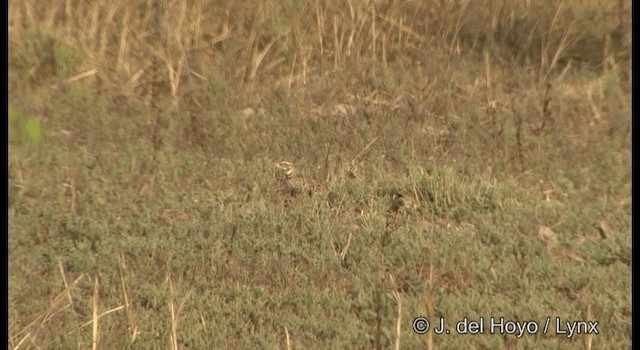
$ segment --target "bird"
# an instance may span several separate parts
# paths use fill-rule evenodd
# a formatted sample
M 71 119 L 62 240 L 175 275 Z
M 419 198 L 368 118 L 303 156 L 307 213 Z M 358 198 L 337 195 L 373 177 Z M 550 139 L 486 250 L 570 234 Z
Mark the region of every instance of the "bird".
M 311 194 L 311 189 L 309 184 L 302 173 L 295 167 L 293 163 L 286 161 L 282 161 L 278 163 L 277 162 L 276 167 L 284 171 L 284 192 L 285 192 L 292 196 L 295 196 L 301 193 Z
M 607 239 L 612 237 L 613 236 L 613 232 L 606 222 L 604 220 L 600 220 L 602 221 L 594 222 L 592 225 L 597 229 L 599 234 L 602 239 Z
M 359 168 L 358 166 L 354 161 L 350 162 L 347 168 L 343 177 L 349 180 L 357 179 L 358 178 Z
M 571 252 L 571 251 L 559 245 L 557 237 L 555 233 L 551 228 L 544 226 L 540 226 L 538 231 L 538 235 L 544 244 L 550 257 L 556 260 L 584 262 L 584 259 Z
M 415 211 L 419 206 L 419 202 L 415 196 L 411 193 L 407 191 L 401 190 L 394 190 L 391 194 L 392 201 L 391 204 L 391 210 L 394 212 L 402 212 L 406 213 Z

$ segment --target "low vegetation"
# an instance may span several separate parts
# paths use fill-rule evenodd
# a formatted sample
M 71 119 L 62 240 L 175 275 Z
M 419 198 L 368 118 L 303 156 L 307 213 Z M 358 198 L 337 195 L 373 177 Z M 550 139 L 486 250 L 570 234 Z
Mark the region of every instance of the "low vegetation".
M 630 2 L 594 0 L 580 2 L 484 1 L 191 1 L 65 1 L 56 4 L 9 0 L 9 347 L 13 349 L 60 348 L 159 348 L 186 349 L 245 348 L 427 348 L 549 348 L 576 349 L 628 348 L 631 343 L 631 183 Z M 416 334 L 411 326 L 417 317 L 445 319 L 451 334 Z M 293 163 L 304 177 L 304 191 L 283 191 L 283 161 Z M 490 334 L 491 318 L 515 322 L 536 334 Z M 480 334 L 457 335 L 457 321 L 485 321 Z M 569 334 L 570 322 L 580 322 L 580 333 Z

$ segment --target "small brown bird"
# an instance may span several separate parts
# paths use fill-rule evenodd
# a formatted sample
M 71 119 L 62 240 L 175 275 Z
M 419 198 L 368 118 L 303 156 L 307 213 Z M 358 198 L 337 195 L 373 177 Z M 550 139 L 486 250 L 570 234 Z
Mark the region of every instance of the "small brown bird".
M 304 192 L 311 194 L 310 186 L 300 171 L 290 162 L 283 161 L 276 164 L 276 167 L 284 171 L 284 191 L 293 196 L 297 195 Z
M 559 245 L 556 235 L 551 228 L 544 226 L 540 226 L 538 231 L 538 235 L 543 242 L 546 248 L 549 255 L 555 260 L 573 261 L 584 262 L 584 259 L 571 252 L 571 251 Z
M 345 172 L 345 175 L 346 179 L 350 180 L 357 179 L 358 177 L 359 169 L 358 165 L 354 162 L 352 161 L 348 166 Z
M 412 212 L 419 208 L 418 201 L 413 194 L 406 191 L 400 190 L 396 190 L 391 193 L 392 197 L 391 210 L 395 212 Z
M 603 220 L 591 224 L 598 230 L 599 235 L 600 234 L 601 239 L 607 239 L 612 237 L 613 236 L 613 232 L 606 222 Z

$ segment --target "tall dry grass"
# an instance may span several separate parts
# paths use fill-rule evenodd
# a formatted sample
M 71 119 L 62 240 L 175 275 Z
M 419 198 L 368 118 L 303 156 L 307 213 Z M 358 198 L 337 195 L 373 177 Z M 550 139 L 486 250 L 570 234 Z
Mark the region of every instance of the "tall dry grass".
M 548 3 L 525 1 L 518 2 L 482 1 L 293 1 L 289 2 L 263 1 L 258 3 L 229 1 L 66 1 L 44 3 L 32 1 L 9 2 L 9 29 L 12 67 L 19 68 L 20 76 L 14 83 L 26 80 L 40 84 L 62 83 L 81 78 L 91 82 L 96 90 L 138 97 L 156 105 L 168 99 L 174 104 L 185 102 L 186 96 L 197 94 L 212 76 L 237 89 L 250 89 L 258 83 L 270 81 L 290 89 L 305 86 L 313 76 L 331 72 L 347 74 L 360 66 L 375 63 L 385 65 L 405 59 L 407 68 L 424 60 L 419 57 L 435 50 L 434 56 L 473 55 L 489 50 L 498 62 L 532 63 L 537 69 L 541 81 L 547 81 L 550 74 L 559 75 L 569 62 L 586 63 L 606 69 L 619 61 L 628 60 L 630 15 L 628 2 L 593 1 L 577 3 L 559 1 Z

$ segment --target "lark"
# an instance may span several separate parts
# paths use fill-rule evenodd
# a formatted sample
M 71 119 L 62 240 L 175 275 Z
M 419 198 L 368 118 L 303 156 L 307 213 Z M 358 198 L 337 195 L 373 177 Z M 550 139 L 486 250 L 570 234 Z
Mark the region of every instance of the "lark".
M 303 193 L 311 194 L 311 189 L 309 184 L 305 178 L 299 170 L 290 162 L 283 161 L 276 164 L 276 167 L 284 171 L 285 178 L 284 179 L 284 191 L 293 196 Z
M 394 190 L 391 195 L 392 197 L 391 210 L 395 212 L 412 212 L 418 209 L 419 205 L 419 202 L 415 196 L 411 193 L 407 191 L 399 190 Z
M 571 251 L 559 245 L 557 237 L 555 233 L 551 228 L 544 226 L 540 226 L 538 231 L 538 235 L 543 242 L 547 250 L 549 255 L 555 260 L 568 260 L 580 262 L 584 262 L 584 259 L 571 252 Z
M 345 172 L 344 176 L 347 180 L 351 180 L 356 179 L 359 177 L 359 169 L 358 165 L 354 162 L 352 160 L 348 166 Z
M 613 232 L 612 230 L 604 220 L 601 220 L 601 221 L 593 223 L 592 225 L 597 229 L 602 239 L 607 239 L 612 237 L 613 236 Z

